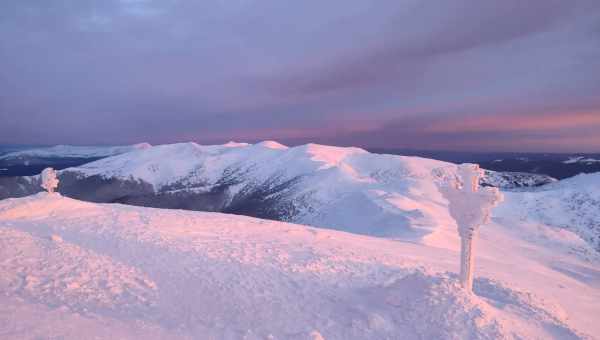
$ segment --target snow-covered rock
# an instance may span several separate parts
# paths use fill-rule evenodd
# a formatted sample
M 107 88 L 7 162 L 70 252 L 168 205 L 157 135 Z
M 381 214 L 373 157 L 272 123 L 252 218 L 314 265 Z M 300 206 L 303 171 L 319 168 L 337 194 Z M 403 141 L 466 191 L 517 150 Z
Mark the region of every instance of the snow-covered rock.
M 41 193 L 34 196 L 0 201 L 0 331 L 3 339 L 63 338 L 132 339 L 437 339 L 589 339 L 600 333 L 597 317 L 600 313 L 600 272 L 597 260 L 587 261 L 548 242 L 529 241 L 530 229 L 493 223 L 481 229 L 478 266 L 473 295 L 462 291 L 455 274 L 458 255 L 458 245 L 448 249 L 246 217 L 214 213 L 155 209 L 113 204 L 98 204 L 79 201 L 62 196 Z M 550 238 L 558 245 L 567 242 L 561 237 Z
M 480 184 L 484 186 L 491 186 L 506 190 L 517 189 L 525 189 L 537 187 L 555 182 L 558 180 L 547 175 L 518 172 L 502 172 L 487 170 L 485 170 L 485 174 L 481 179 Z

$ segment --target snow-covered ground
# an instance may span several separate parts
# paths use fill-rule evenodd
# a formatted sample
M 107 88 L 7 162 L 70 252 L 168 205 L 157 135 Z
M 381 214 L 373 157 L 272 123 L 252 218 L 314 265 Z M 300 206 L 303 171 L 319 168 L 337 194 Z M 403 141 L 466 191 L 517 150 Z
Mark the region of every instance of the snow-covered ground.
M 593 338 L 600 333 L 600 258 L 575 233 L 509 213 L 518 203 L 509 197 L 490 225 L 482 226 L 477 249 L 474 296 L 467 296 L 459 287 L 454 273 L 458 270 L 458 243 L 456 239 L 440 240 L 440 244 L 385 239 L 232 215 L 175 210 L 164 210 L 112 204 L 94 204 L 42 193 L 34 196 L 0 201 L 0 339 L 64 338 L 69 339 L 382 339 L 564 339 Z

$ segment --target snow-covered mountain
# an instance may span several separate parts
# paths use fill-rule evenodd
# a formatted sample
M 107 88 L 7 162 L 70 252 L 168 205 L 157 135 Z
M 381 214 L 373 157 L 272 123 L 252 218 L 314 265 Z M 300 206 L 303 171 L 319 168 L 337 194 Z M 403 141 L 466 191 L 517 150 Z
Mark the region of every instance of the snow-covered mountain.
M 252 145 L 235 143 L 222 145 L 204 146 L 193 143 L 186 143 L 156 146 L 100 160 L 60 172 L 60 192 L 68 196 L 94 202 L 117 202 L 143 206 L 225 212 L 333 228 L 364 234 L 392 237 L 434 237 L 444 231 L 430 227 L 434 225 L 451 225 L 443 199 L 437 190 L 435 180 L 452 174 L 456 165 L 422 158 L 372 154 L 357 148 L 344 148 L 312 144 L 289 148 L 278 143 L 268 141 Z M 39 190 L 39 178 L 23 178 L 10 189 L 6 181 L 0 188 L 13 192 L 22 189 L 21 195 L 31 194 L 31 189 Z
M 16 163 L 20 164 L 26 162 L 30 163 L 34 162 L 38 159 L 73 158 L 100 158 L 117 155 L 136 150 L 149 148 L 152 146 L 147 143 L 139 143 L 139 144 L 120 146 L 84 146 L 60 145 L 22 150 L 8 153 L 0 156 L 0 161 L 11 164 Z
M 443 246 L 378 238 L 232 215 L 176 210 L 153 209 L 115 204 L 97 204 L 41 193 L 34 196 L 0 201 L 0 331 L 3 339 L 83 339 L 472 339 L 592 339 L 600 333 L 597 317 L 600 313 L 600 274 L 598 257 L 584 258 L 569 249 L 587 246 L 570 231 L 539 224 L 516 224 L 501 217 L 481 228 L 476 263 L 474 295 L 467 295 L 459 286 L 454 272 L 458 269 L 458 242 L 449 242 Z M 335 159 L 319 160 L 322 166 L 329 166 Z M 348 156 L 364 153 L 358 150 L 348 150 Z
M 455 237 L 453 230 L 454 223 L 447 213 L 446 202 L 439 193 L 436 183 L 445 177 L 454 176 L 456 165 L 424 158 L 374 154 L 358 148 L 347 148 L 310 144 L 289 148 L 272 140 L 252 145 L 232 142 L 222 145 L 205 146 L 192 143 L 185 143 L 155 146 L 103 159 L 77 167 L 60 171 L 60 192 L 70 197 L 95 202 L 115 202 L 152 207 L 224 212 L 285 221 L 378 236 L 423 239 L 451 239 Z M 509 174 L 489 172 L 481 184 L 509 188 L 536 185 L 554 180 L 546 176 L 516 173 Z M 28 195 L 40 191 L 38 177 L 12 179 L 0 179 L 0 198 Z
M 563 161 L 564 164 L 572 164 L 579 163 L 583 164 L 590 165 L 597 163 L 600 163 L 600 159 L 597 159 L 589 157 L 579 156 L 574 156 L 576 157 L 571 157 L 567 160 Z
M 342 174 L 351 171 L 361 171 L 365 164 L 377 160 L 375 166 L 366 167 L 372 172 L 379 164 L 384 172 L 398 163 L 424 163 L 425 158 L 375 154 L 369 153 L 362 149 L 338 147 L 314 144 L 309 144 L 291 148 L 274 141 L 266 141 L 252 145 L 245 143 L 230 142 L 223 145 L 202 146 L 195 143 L 184 143 L 158 146 L 153 150 L 146 153 L 139 153 L 113 160 L 81 166 L 84 173 L 109 177 L 131 177 L 142 180 L 159 189 L 178 181 L 186 181 L 199 166 L 206 163 L 213 163 L 217 157 L 221 164 L 214 168 L 212 174 L 202 173 L 200 175 L 216 177 L 222 174 L 225 168 L 245 169 L 259 165 L 264 169 L 252 172 L 263 178 L 291 167 L 292 176 L 325 169 L 339 167 Z M 545 175 L 527 173 L 487 171 L 482 184 L 508 189 L 539 186 L 556 180 Z M 266 169 L 271 158 L 276 160 L 275 169 Z M 175 161 L 177 165 L 168 164 L 162 165 L 161 160 Z M 306 167 L 307 161 L 324 163 Z M 451 163 L 436 162 L 438 167 L 449 165 Z M 194 184 L 194 180 L 187 180 L 187 182 Z M 154 167 L 150 174 L 146 171 Z M 288 159 L 283 163 L 280 159 Z M 263 160 L 268 164 L 260 164 Z M 399 161 L 393 159 L 399 157 Z
M 600 173 L 583 174 L 544 186 L 536 190 L 519 193 L 506 193 L 511 204 L 504 207 L 505 211 L 500 214 L 506 216 L 511 216 L 516 219 L 553 226 L 570 230 L 579 235 L 593 246 L 600 253 Z

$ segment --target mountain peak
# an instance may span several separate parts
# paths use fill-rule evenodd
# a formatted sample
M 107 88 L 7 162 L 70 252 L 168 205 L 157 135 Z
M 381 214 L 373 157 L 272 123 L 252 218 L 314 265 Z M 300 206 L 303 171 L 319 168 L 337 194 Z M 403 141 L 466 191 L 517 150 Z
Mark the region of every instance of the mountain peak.
M 284 150 L 290 148 L 287 146 L 272 140 L 266 140 L 256 144 L 256 145 L 272 149 Z

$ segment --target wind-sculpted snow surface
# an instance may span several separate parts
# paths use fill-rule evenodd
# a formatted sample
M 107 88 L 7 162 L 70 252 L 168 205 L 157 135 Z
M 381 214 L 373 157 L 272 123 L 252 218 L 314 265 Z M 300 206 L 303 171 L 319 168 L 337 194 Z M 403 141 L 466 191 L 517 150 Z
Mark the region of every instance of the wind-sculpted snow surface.
M 142 273 L 134 268 L 116 262 L 109 257 L 84 249 L 76 245 L 63 241 L 61 237 L 56 235 L 42 236 L 34 236 L 28 233 L 10 228 L 0 228 L 0 254 L 3 261 L 0 265 L 0 270 L 3 274 L 0 280 L 0 288 L 3 292 L 50 306 L 65 306 L 74 311 L 83 312 L 91 310 L 100 313 L 112 312 L 125 315 L 133 315 L 154 305 L 156 297 L 156 285 Z
M 592 338 L 584 334 L 599 334 L 600 327 L 594 320 L 600 309 L 597 263 L 583 262 L 567 253 L 526 243 L 501 226 L 495 224 L 482 231 L 480 270 L 474 284 L 475 295 L 465 294 L 454 274 L 458 253 L 454 250 L 226 214 L 144 208 L 123 205 L 87 203 L 59 196 L 42 193 L 35 196 L 0 201 L 0 334 L 3 339 L 63 338 L 134 339 L 529 339 L 569 339 Z M 586 282 L 562 273 L 586 268 L 591 275 Z M 525 248 L 535 250 L 536 260 L 522 256 Z

